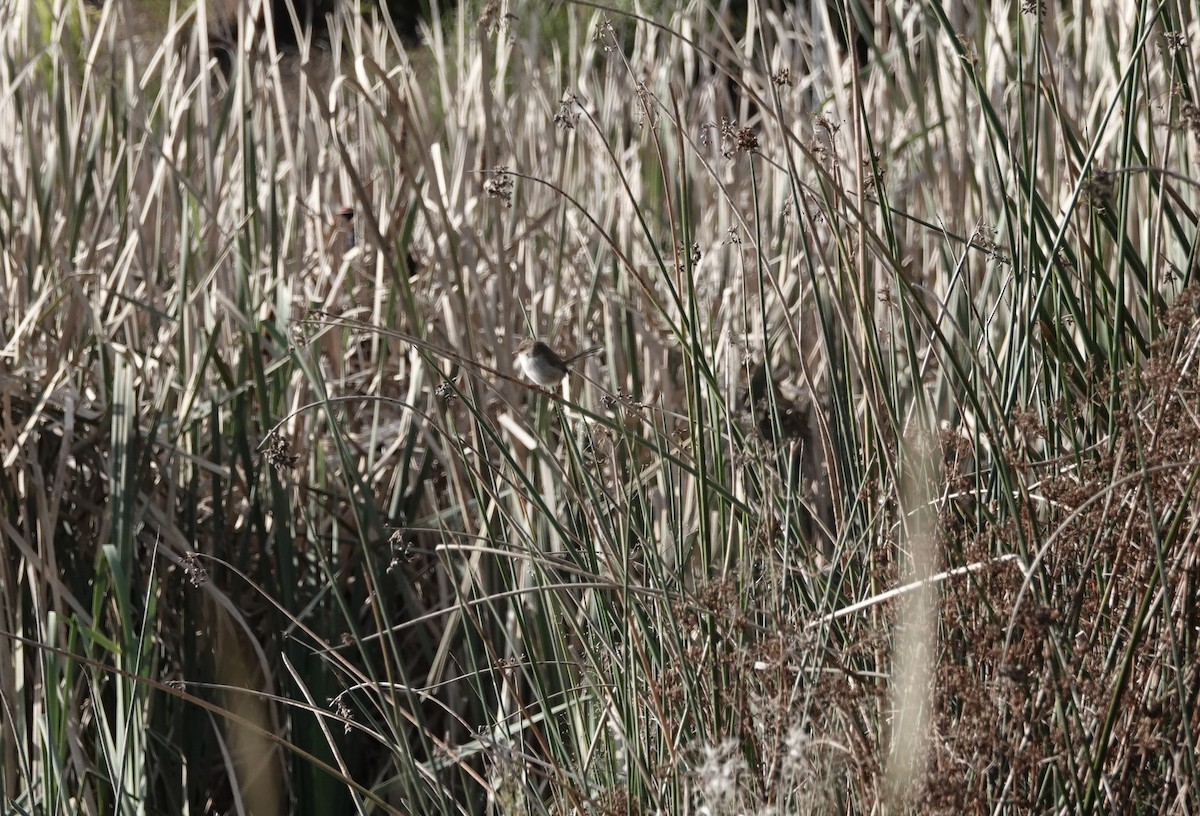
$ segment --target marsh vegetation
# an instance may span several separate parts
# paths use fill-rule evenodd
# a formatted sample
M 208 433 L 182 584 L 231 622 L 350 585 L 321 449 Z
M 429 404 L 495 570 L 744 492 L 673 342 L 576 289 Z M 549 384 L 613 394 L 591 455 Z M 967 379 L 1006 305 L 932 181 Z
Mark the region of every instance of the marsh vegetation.
M 47 17 L 13 0 L 0 30 L 0 777 L 8 814 L 647 813 L 1191 813 L 1200 809 L 1200 567 L 1197 243 L 1200 26 L 1189 3 L 825 4 L 683 0 L 641 14 L 636 4 L 494 2 L 432 13 L 415 46 L 373 11 L 338 7 L 327 40 L 281 46 L 259 25 L 214 44 L 204 7 L 168 12 L 159 28 L 135 31 L 123 2 L 94 11 L 64 0 Z M 518 344 L 535 335 L 563 353 L 603 345 L 556 390 L 527 385 L 513 366 Z

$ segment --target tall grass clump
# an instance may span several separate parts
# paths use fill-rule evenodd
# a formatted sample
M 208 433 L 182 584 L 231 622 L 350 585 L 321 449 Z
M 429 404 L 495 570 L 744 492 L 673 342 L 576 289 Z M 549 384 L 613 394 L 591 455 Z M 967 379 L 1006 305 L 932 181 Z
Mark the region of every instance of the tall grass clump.
M 404 43 L 385 15 L 347 6 L 329 19 L 329 35 L 284 48 L 250 6 L 228 21 L 203 4 L 145 20 L 130 3 L 93 10 L 66 0 L 48 17 L 15 0 L 0 31 L 0 777 L 8 813 L 1189 813 L 1200 809 L 1198 544 L 1200 291 L 1196 285 L 1199 24 L 1187 4 L 800 4 L 760 2 L 432 4 L 419 44 Z M 606 349 L 551 392 L 521 381 L 512 356 L 528 335 L 566 352 L 597 343 Z

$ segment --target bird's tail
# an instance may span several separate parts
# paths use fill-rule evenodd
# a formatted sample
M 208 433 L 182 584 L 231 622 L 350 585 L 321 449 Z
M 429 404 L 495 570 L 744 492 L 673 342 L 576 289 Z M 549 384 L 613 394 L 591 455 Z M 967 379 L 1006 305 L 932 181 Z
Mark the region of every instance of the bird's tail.
M 563 361 L 564 365 L 568 365 L 581 359 L 595 355 L 603 351 L 603 346 L 597 345 L 575 354 Z

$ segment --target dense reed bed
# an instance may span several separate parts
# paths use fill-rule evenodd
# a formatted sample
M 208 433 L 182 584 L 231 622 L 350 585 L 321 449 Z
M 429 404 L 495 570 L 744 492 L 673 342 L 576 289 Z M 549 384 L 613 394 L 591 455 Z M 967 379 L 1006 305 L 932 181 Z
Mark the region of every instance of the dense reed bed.
M 1197 751 L 1200 629 L 1197 231 L 1198 23 L 1189 3 L 868 4 L 499 2 L 434 10 L 417 44 L 403 42 L 384 17 L 341 7 L 327 38 L 282 49 L 251 16 L 232 26 L 204 6 L 148 19 L 123 2 L 98 12 L 64 0 L 49 14 L 14 0 L 0 14 L 0 778 L 9 814 L 643 813 L 1190 813 L 1200 809 Z M 535 334 L 562 352 L 603 344 L 558 390 L 528 386 L 513 368 L 518 343 Z

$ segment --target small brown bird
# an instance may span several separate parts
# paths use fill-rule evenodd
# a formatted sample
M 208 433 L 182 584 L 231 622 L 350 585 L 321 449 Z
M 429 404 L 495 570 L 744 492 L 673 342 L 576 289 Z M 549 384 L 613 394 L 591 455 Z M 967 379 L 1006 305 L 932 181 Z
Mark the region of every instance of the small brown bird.
M 603 346 L 595 346 L 564 359 L 542 341 L 530 338 L 523 341 L 518 347 L 517 366 L 527 379 L 545 388 L 555 387 L 569 373 L 571 364 L 581 359 L 597 354 L 603 350 Z

